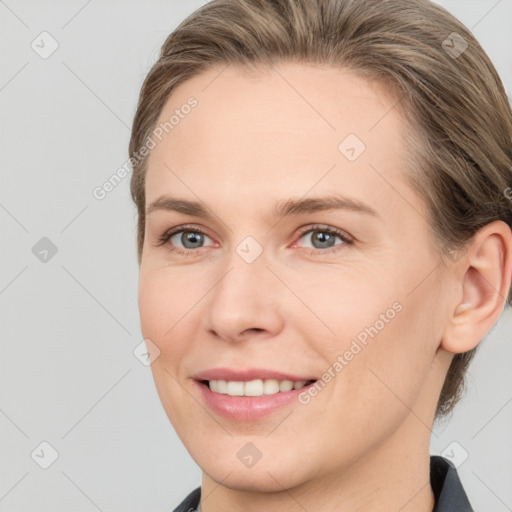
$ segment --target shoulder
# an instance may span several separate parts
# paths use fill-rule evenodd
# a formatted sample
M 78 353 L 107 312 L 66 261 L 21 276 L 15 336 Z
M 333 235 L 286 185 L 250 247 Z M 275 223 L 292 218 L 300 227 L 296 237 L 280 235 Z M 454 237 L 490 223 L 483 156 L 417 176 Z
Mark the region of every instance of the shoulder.
M 435 455 L 430 457 L 430 474 L 431 486 L 433 490 L 436 504 L 433 512 L 474 512 L 462 484 L 456 469 L 452 462 L 445 458 L 440 456 Z
M 200 486 L 191 492 L 174 510 L 173 512 L 196 512 L 198 506 L 200 501 L 200 496 L 201 490 Z

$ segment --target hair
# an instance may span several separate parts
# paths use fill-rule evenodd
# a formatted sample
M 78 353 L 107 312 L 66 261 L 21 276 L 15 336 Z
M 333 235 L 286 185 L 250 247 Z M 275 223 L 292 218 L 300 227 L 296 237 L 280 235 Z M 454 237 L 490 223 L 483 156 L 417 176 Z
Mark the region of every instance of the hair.
M 407 180 L 411 187 L 425 202 L 429 216 L 429 231 L 443 265 L 459 251 L 465 249 L 480 228 L 498 219 L 512 227 L 512 110 L 501 80 L 491 61 L 470 31 L 445 9 L 427 0 L 212 0 L 188 16 L 165 40 L 156 63 L 143 81 L 128 148 L 133 170 L 130 187 L 138 215 L 137 254 L 140 265 L 145 232 L 145 181 L 147 154 L 139 151 L 155 128 L 160 114 L 172 91 L 177 85 L 216 65 L 236 65 L 245 70 L 255 70 L 284 62 L 330 66 L 348 69 L 372 82 L 384 85 L 396 98 L 398 111 L 408 123 Z M 455 354 L 445 379 L 436 408 L 435 419 L 448 416 L 464 393 L 466 372 L 477 347 L 464 353 Z M 512 305 L 512 289 L 509 289 L 505 305 Z

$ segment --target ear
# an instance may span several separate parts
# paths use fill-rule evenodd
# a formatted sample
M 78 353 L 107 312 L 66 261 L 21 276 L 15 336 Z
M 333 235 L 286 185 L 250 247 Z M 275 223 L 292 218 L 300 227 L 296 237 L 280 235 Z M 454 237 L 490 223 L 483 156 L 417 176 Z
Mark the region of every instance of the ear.
M 457 277 L 457 296 L 452 305 L 452 312 L 449 316 L 440 347 L 451 353 L 462 353 L 474 349 L 497 322 L 505 306 L 511 284 L 512 264 L 512 230 L 504 221 L 495 221 L 481 228 L 474 236 L 473 240 L 462 258 L 455 263 L 453 269 Z

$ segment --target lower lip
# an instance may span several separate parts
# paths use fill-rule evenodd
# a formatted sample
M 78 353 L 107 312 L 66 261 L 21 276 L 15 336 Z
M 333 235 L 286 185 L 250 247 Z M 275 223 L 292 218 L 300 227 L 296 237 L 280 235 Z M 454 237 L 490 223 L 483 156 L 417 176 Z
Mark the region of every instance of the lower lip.
M 232 396 L 211 391 L 208 386 L 202 382 L 195 381 L 198 386 L 203 399 L 207 407 L 214 412 L 220 415 L 230 419 L 246 421 L 253 421 L 264 417 L 279 409 L 298 401 L 298 395 L 306 390 L 316 383 L 314 382 L 299 389 L 295 389 L 285 392 L 281 392 L 271 395 L 266 395 L 254 397 L 238 396 Z

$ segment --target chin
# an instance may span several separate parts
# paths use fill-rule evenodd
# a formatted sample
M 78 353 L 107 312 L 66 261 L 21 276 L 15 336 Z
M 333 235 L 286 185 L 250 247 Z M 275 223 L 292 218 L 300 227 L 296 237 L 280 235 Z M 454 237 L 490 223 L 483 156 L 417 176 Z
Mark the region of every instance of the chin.
M 299 475 L 295 474 L 293 468 L 276 467 L 275 465 L 271 467 L 254 467 L 250 469 L 242 469 L 236 465 L 222 465 L 220 468 L 219 465 L 204 465 L 200 468 L 216 483 L 232 490 L 250 492 L 259 492 L 263 493 L 278 492 L 295 487 L 303 482 Z
M 282 453 L 273 452 L 263 453 L 261 458 L 251 466 L 247 466 L 239 459 L 243 459 L 243 452 L 238 459 L 237 454 L 240 450 L 232 450 L 223 442 L 215 448 L 209 442 L 194 444 L 194 450 L 188 452 L 206 475 L 218 484 L 233 490 L 253 492 L 277 492 L 295 487 L 313 478 L 319 471 L 312 467 L 304 465 L 304 458 L 285 449 Z

